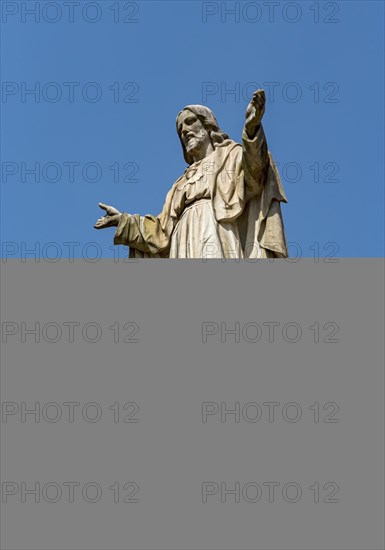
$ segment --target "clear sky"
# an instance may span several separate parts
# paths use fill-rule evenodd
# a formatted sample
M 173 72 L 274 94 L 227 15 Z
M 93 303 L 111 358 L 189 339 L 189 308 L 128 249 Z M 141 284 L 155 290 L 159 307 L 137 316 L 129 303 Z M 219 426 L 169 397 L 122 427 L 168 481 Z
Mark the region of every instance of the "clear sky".
M 92 226 L 100 214 L 99 200 L 129 213 L 159 214 L 167 192 L 186 167 L 175 128 L 175 115 L 187 104 L 203 103 L 214 111 L 221 127 L 236 141 L 240 140 L 248 100 L 256 87 L 263 87 L 268 95 L 264 124 L 270 150 L 277 161 L 289 203 L 282 208 L 290 253 L 311 257 L 318 246 L 321 256 L 362 257 L 384 256 L 384 198 L 384 108 L 384 3 L 380 1 L 299 2 L 101 1 L 27 2 L 1 2 L 1 71 L 2 83 L 1 184 L 2 196 L 1 219 L 3 254 L 18 256 L 39 243 L 41 255 L 55 256 L 54 248 L 49 252 L 47 243 L 56 242 L 63 256 L 69 256 L 69 241 L 79 258 L 86 243 L 97 242 L 100 249 L 86 253 L 113 256 L 113 229 L 95 231 Z

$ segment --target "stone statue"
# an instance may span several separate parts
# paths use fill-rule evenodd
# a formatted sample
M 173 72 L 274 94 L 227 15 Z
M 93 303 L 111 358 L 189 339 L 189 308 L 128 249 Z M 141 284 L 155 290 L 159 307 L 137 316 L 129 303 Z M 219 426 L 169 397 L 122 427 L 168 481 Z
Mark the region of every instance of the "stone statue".
M 212 111 L 202 105 L 189 105 L 178 114 L 176 124 L 185 160 L 189 166 L 168 192 L 162 212 L 158 216 L 121 213 L 114 207 L 98 203 L 107 214 L 96 221 L 95 228 L 117 227 L 114 239 L 114 245 L 127 245 L 130 249 L 130 257 L 193 258 L 250 258 L 287 257 L 287 251 L 280 202 L 287 202 L 277 169 L 269 152 L 261 122 L 265 109 L 265 92 L 257 89 L 248 107 L 242 137 L 242 145 L 233 141 L 220 128 Z

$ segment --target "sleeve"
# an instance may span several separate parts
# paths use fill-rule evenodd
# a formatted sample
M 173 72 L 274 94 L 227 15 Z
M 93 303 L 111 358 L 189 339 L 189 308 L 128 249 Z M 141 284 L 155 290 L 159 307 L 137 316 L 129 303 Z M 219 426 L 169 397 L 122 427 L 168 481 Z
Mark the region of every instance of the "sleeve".
M 157 254 L 162 251 L 166 251 L 170 245 L 171 236 L 174 226 L 175 221 L 169 214 L 170 207 L 171 191 L 167 197 L 163 210 L 159 216 L 145 215 L 147 216 L 133 215 L 123 213 L 114 237 L 114 245 L 122 244 L 138 250 L 141 252 L 149 254 Z
M 243 166 L 245 186 L 245 199 L 246 201 L 262 192 L 268 169 L 269 163 L 269 157 L 267 144 L 262 124 L 260 124 L 255 131 L 255 135 L 251 138 L 244 127 L 242 136 L 243 150 Z

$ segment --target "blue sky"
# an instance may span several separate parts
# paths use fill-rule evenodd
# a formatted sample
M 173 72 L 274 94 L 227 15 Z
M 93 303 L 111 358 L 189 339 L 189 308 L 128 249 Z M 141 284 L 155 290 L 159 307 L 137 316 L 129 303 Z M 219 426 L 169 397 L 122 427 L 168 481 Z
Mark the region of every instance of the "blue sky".
M 1 226 L 3 243 L 14 243 L 5 250 L 16 257 L 39 243 L 41 255 L 50 255 L 47 243 L 55 242 L 65 257 L 71 241 L 76 256 L 82 256 L 82 248 L 95 241 L 104 257 L 113 256 L 113 229 L 95 231 L 92 226 L 100 214 L 99 200 L 131 213 L 160 213 L 167 191 L 186 167 L 175 128 L 175 115 L 188 103 L 203 103 L 213 110 L 222 128 L 236 141 L 240 140 L 247 102 L 255 87 L 264 87 L 268 96 L 264 125 L 269 147 L 279 167 L 289 203 L 282 208 L 288 242 L 295 244 L 290 252 L 311 258 L 317 246 L 321 256 L 362 257 L 384 256 L 384 220 L 383 125 L 384 5 L 382 1 L 294 2 L 207 2 L 193 1 L 81 2 L 2 2 L 1 49 L 2 104 L 1 157 Z M 27 171 L 37 167 L 37 176 Z M 25 13 L 35 7 L 36 13 Z

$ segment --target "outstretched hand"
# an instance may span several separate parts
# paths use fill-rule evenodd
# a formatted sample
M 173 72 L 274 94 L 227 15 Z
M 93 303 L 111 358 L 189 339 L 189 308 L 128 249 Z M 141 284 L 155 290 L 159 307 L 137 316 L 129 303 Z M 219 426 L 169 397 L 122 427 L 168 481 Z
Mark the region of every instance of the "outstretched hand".
M 266 98 L 264 90 L 258 89 L 254 94 L 247 108 L 246 113 L 246 120 L 245 127 L 247 132 L 249 136 L 253 136 L 257 127 L 260 124 L 265 111 Z
M 94 226 L 95 229 L 102 229 L 104 228 L 118 226 L 120 220 L 122 215 L 122 213 L 115 208 L 111 206 L 102 203 L 98 203 L 100 208 L 106 211 L 106 216 L 100 217 L 97 221 Z

